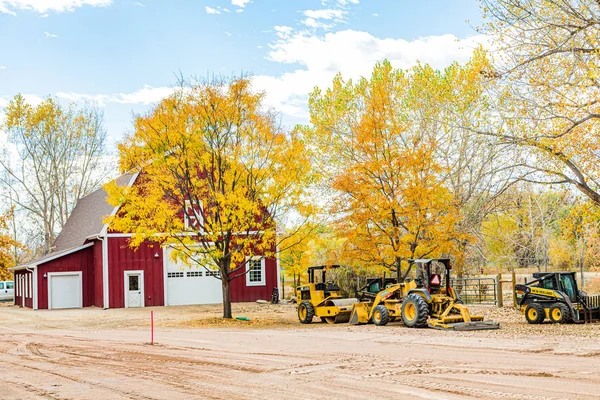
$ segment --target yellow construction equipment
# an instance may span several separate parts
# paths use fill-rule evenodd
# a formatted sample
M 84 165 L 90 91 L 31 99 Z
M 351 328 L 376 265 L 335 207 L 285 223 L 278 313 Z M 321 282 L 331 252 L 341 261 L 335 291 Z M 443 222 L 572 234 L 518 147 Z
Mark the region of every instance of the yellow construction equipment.
M 364 324 L 372 322 L 378 325 L 385 325 L 390 321 L 401 318 L 407 327 L 416 328 L 429 327 L 437 329 L 452 330 L 472 330 L 499 329 L 499 323 L 484 321 L 484 317 L 479 315 L 471 315 L 467 307 L 462 304 L 454 289 L 450 285 L 450 278 L 451 264 L 449 259 L 412 259 L 406 261 L 417 266 L 417 279 L 398 283 L 384 279 L 373 279 L 360 292 L 361 301 L 353 305 L 350 324 Z M 441 275 L 442 271 L 431 271 L 434 263 L 438 265 L 443 265 L 445 272 L 445 284 Z
M 339 268 L 339 264 L 329 266 L 316 266 L 308 268 L 308 284 L 300 286 L 296 288 L 296 297 L 298 316 L 301 323 L 308 324 L 312 322 L 315 316 L 320 317 L 322 321 L 333 324 L 334 323 L 348 322 L 352 309 L 353 304 L 359 300 L 355 298 L 341 298 L 339 286 L 332 282 L 327 281 L 327 270 L 332 269 Z M 321 271 L 321 277 L 320 282 L 316 282 L 315 272 Z

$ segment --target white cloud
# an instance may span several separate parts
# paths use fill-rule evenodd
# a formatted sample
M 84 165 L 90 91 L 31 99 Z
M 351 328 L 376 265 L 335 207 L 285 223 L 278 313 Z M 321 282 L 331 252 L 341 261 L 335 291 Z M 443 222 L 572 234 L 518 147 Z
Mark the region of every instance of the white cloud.
M 86 5 L 95 6 L 107 6 L 112 4 L 112 0 L 0 0 L 0 13 L 6 13 L 16 15 L 16 10 L 30 10 L 42 14 L 49 11 L 62 12 L 71 12 L 78 8 Z
M 250 0 L 231 0 L 231 4 L 238 7 L 243 8 L 249 3 L 252 1 Z
M 321 9 L 319 10 L 307 10 L 303 11 L 304 15 L 310 18 L 317 19 L 338 20 L 342 19 L 347 12 L 342 10 L 328 9 Z
M 301 21 L 301 23 L 307 27 L 317 29 L 317 28 L 328 29 L 332 28 L 334 26 L 331 24 L 327 24 L 316 20 L 312 18 L 307 18 Z
M 237 13 L 241 13 L 245 10 L 241 8 L 237 9 L 236 10 Z
M 40 15 L 40 18 L 48 18 L 49 16 L 49 14 L 48 13 Z
M 175 89 L 168 87 L 154 87 L 146 85 L 142 89 L 129 93 L 119 93 L 107 95 L 103 94 L 95 94 L 95 95 L 70 92 L 58 92 L 55 96 L 69 101 L 78 102 L 90 101 L 95 102 L 102 106 L 104 106 L 109 103 L 128 104 L 136 104 L 149 105 L 160 101 L 173 93 Z
M 46 38 L 58 38 L 58 35 L 47 32 L 44 32 Z
M 0 65 L 0 70 L 7 70 L 7 67 L 3 65 Z
M 40 104 L 44 99 L 41 97 L 37 95 L 29 94 L 23 94 L 25 101 L 33 106 L 36 106 Z M 13 98 L 0 97 L 0 109 L 5 108 L 12 99 Z
M 397 68 L 407 69 L 415 65 L 418 61 L 431 64 L 434 68 L 443 68 L 455 61 L 464 62 L 470 58 L 475 47 L 486 42 L 485 37 L 477 36 L 459 40 L 453 34 L 420 38 L 412 41 L 389 38 L 377 38 L 366 32 L 347 30 L 330 33 L 321 36 L 292 31 L 289 27 L 278 26 L 274 28 L 278 37 L 277 41 L 271 45 L 267 58 L 278 63 L 300 65 L 297 69 L 277 77 L 267 76 L 254 76 L 253 81 L 255 88 L 266 91 L 266 102 L 283 113 L 294 117 L 307 118 L 307 96 L 316 86 L 328 87 L 337 72 L 341 72 L 345 79 L 369 76 L 375 63 L 386 58 Z
M 146 7 L 144 6 L 146 5 L 138 1 L 134 1 L 132 4 L 136 6 L 142 7 Z
M 221 12 L 217 9 L 206 6 L 205 9 L 207 14 L 221 14 Z
M 225 30 L 225 34 L 230 37 L 233 35 L 229 32 L 227 31 L 226 31 Z
M 379 17 L 379 14 L 377 13 L 373 13 L 372 16 L 375 17 Z

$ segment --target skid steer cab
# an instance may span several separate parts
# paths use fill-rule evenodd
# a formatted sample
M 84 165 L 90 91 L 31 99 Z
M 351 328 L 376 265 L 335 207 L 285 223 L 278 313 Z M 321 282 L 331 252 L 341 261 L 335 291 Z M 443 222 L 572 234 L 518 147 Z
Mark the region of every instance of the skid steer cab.
M 574 272 L 552 272 L 548 273 L 533 273 L 533 281 L 515 286 L 515 295 L 520 309 L 529 324 L 542 324 L 547 318 L 553 323 L 577 323 L 596 322 L 600 321 L 600 295 L 594 295 L 590 296 L 579 290 Z
M 443 259 L 412 259 L 406 260 L 409 264 L 409 269 L 414 267 L 416 271 L 416 279 L 400 283 L 400 275 L 398 270 L 398 283 L 391 284 L 381 281 L 386 287 L 375 295 L 366 293 L 371 288 L 376 286 L 374 281 L 361 290 L 361 302 L 354 305 L 350 323 L 355 324 L 362 324 L 372 322 L 377 325 L 385 325 L 390 321 L 401 319 L 408 328 L 421 328 L 428 327 L 447 330 L 473 330 L 498 329 L 500 324 L 489 321 L 485 321 L 483 316 L 471 315 L 467 307 L 463 305 L 455 291 L 450 284 L 451 263 L 449 259 Z
M 338 265 L 331 265 L 329 266 L 314 266 L 308 268 L 308 283 L 297 287 L 296 290 L 297 308 L 299 321 L 304 324 L 310 324 L 315 316 L 320 317 L 322 321 L 333 324 L 334 323 L 348 322 L 352 309 L 352 305 L 359 300 L 355 298 L 343 298 L 340 294 L 340 287 L 335 283 L 327 280 L 327 275 L 329 271 L 341 267 Z

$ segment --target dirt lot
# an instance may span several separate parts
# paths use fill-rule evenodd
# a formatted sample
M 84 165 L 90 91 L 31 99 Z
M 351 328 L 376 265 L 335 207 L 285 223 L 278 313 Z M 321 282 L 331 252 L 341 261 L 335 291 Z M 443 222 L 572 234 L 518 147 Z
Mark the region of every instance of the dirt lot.
M 110 310 L 89 309 L 79 310 L 32 311 L 9 306 L 0 307 L 0 331 L 2 399 L 264 399 L 333 398 L 337 399 L 392 398 L 460 399 L 465 398 L 541 399 L 579 399 L 600 398 L 600 325 L 574 326 L 527 326 L 520 315 L 509 309 L 479 308 L 504 326 L 499 331 L 453 332 L 408 329 L 398 322 L 385 327 L 315 324 L 303 327 L 296 321 L 294 305 L 234 305 L 234 315 L 251 317 L 252 321 L 232 321 L 224 323 L 218 318 L 220 307 L 204 306 Z M 149 314 L 152 309 L 156 322 L 156 345 L 150 345 Z

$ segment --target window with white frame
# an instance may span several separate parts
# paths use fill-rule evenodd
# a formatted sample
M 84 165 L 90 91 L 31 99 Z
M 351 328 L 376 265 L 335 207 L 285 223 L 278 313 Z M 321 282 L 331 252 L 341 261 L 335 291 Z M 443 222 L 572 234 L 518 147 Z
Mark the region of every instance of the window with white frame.
M 246 282 L 247 286 L 263 286 L 266 284 L 265 267 L 265 262 L 264 258 L 260 257 L 249 257 L 246 264 Z
M 197 231 L 201 228 L 203 224 L 202 211 L 202 202 L 196 202 L 194 207 L 192 207 L 192 203 L 189 199 L 185 201 L 184 219 L 184 223 L 185 229 L 192 229 Z

